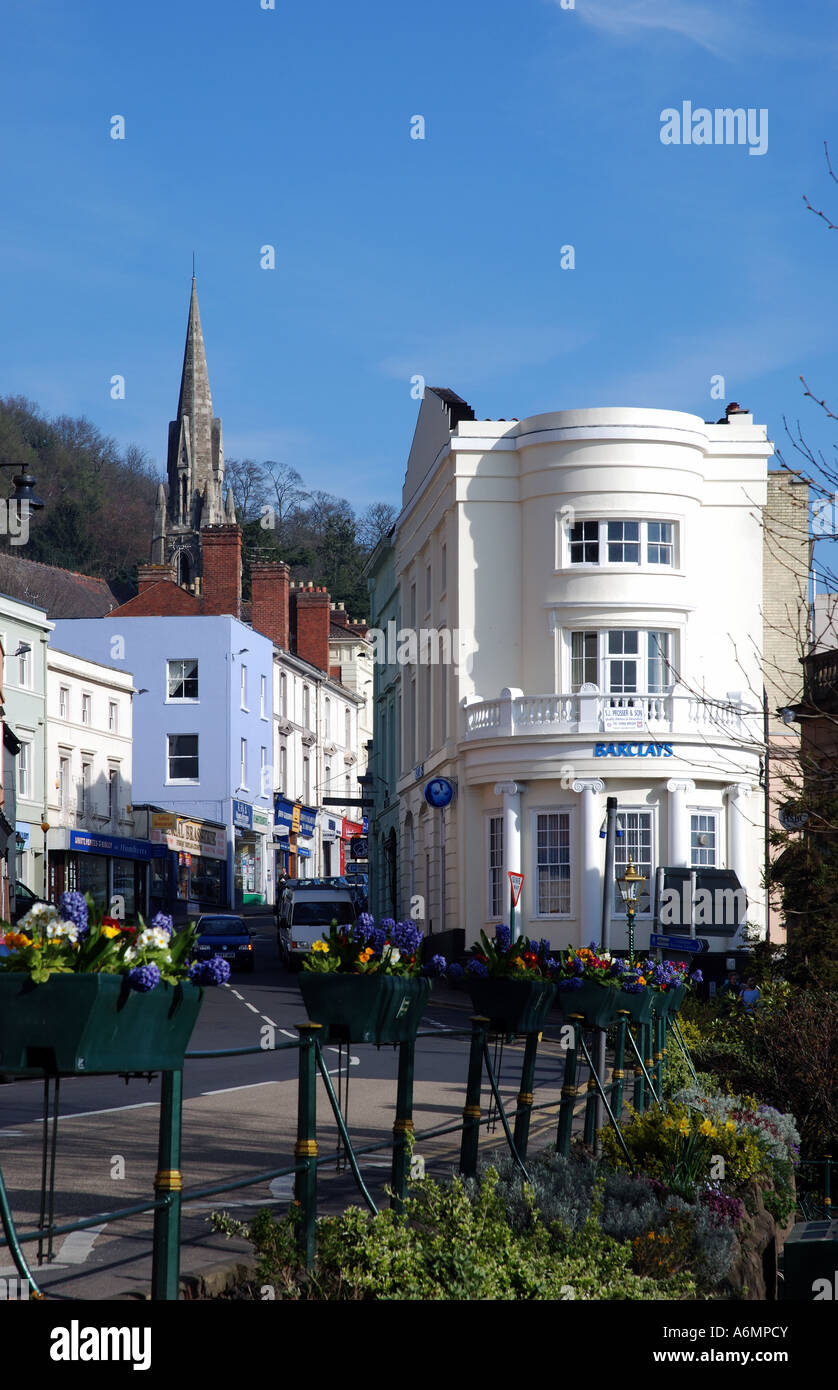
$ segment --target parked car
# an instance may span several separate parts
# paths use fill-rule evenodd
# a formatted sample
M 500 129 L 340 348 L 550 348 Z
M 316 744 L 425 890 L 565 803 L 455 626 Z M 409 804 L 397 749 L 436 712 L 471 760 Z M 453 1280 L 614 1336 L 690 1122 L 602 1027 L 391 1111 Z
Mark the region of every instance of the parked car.
M 254 969 L 254 953 L 252 933 L 242 917 L 230 914 L 205 914 L 197 919 L 194 955 L 195 960 L 206 960 L 217 954 L 228 961 L 232 969 L 238 968 L 250 971 Z
M 316 940 L 323 938 L 328 932 L 332 922 L 342 925 L 353 925 L 358 915 L 352 892 L 342 879 L 335 886 L 327 880 L 302 880 L 307 886 L 299 886 L 290 880 L 281 897 L 277 919 L 277 944 L 281 960 L 291 969 L 298 968 Z
M 16 881 L 15 888 L 14 908 L 12 910 L 12 923 L 17 924 L 20 920 L 34 905 L 49 901 L 35 893 L 21 881 Z

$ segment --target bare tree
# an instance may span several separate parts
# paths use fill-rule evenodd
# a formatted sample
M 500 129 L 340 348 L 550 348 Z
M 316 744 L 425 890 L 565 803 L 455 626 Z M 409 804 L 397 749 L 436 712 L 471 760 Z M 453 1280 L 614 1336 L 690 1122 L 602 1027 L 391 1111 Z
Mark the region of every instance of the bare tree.
M 357 535 L 359 543 L 366 551 L 371 552 L 382 538 L 388 534 L 394 524 L 398 514 L 398 510 L 393 504 L 378 502 L 370 504 L 358 518 L 357 529 Z
M 238 520 L 242 524 L 258 518 L 266 497 L 266 479 L 263 467 L 252 459 L 246 458 L 241 460 L 231 459 L 225 460 L 225 483 L 232 487 Z

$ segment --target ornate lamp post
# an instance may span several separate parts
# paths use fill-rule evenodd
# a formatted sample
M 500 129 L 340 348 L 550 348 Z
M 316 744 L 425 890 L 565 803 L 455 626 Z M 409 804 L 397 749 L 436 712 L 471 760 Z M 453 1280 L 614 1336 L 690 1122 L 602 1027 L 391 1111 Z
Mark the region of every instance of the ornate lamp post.
M 637 871 L 633 863 L 633 858 L 629 856 L 627 866 L 623 874 L 616 879 L 626 911 L 628 924 L 629 963 L 634 965 L 634 920 L 642 888 L 646 881 L 646 877 Z

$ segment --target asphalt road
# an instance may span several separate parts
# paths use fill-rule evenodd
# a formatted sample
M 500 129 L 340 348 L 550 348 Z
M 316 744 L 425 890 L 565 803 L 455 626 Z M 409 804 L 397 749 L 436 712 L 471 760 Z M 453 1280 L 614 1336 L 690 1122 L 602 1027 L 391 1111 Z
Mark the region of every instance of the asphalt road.
M 259 1046 L 258 1055 L 187 1061 L 184 1070 L 183 1154 L 181 1166 L 186 1190 L 292 1164 L 297 1112 L 297 1050 L 265 1050 L 297 1036 L 295 1025 L 307 1019 L 295 977 L 279 965 L 272 916 L 248 919 L 255 934 L 255 971 L 234 973 L 229 986 L 208 990 L 189 1050 Z M 98 1215 L 151 1198 L 156 1165 L 160 1081 L 103 1076 L 61 1081 L 55 1192 L 55 1224 Z M 417 1040 L 414 1109 L 418 1153 L 431 1173 L 447 1172 L 456 1166 L 460 1134 L 422 1141 L 422 1131 L 462 1117 L 468 1056 L 468 1037 L 450 1035 L 450 1030 L 467 1030 L 471 1007 L 467 997 L 436 984 L 423 1023 L 434 1035 Z M 37 1268 L 36 1243 L 25 1247 L 36 1276 L 51 1297 L 101 1299 L 150 1287 L 151 1215 L 142 1215 L 56 1239 L 53 1261 Z M 35 1228 L 39 1216 L 44 1087 L 40 1081 L 17 1081 L 0 1087 L 0 1159 L 18 1230 Z M 397 1049 L 364 1046 L 324 1050 L 334 1086 L 348 1096 L 348 1123 L 355 1147 L 390 1139 L 395 1109 Z M 246 1241 L 229 1241 L 208 1231 L 208 1212 L 225 1208 L 241 1220 L 264 1205 L 283 1211 L 292 1197 L 293 1178 L 287 1177 L 184 1205 L 181 1272 L 193 1273 L 251 1253 Z M 539 1049 L 535 1100 L 555 1103 L 533 1118 L 533 1134 L 554 1132 L 564 1054 L 549 1043 Z M 351 1174 L 330 1163 L 319 1170 L 319 1200 L 324 1211 L 362 1201 Z M 379 1206 L 388 1200 L 383 1189 L 390 1176 L 390 1153 L 387 1149 L 360 1159 L 363 1177 Z M 514 1112 L 523 1048 L 506 1045 L 500 1064 L 501 1090 L 506 1107 Z M 321 1154 L 335 1151 L 338 1133 L 321 1081 L 317 1087 L 318 1139 Z M 491 1147 L 504 1141 L 498 1125 L 483 1132 L 481 1143 Z M 14 1273 L 5 1247 L 0 1247 L 0 1279 Z M 484 1086 L 484 1113 L 490 1097 Z

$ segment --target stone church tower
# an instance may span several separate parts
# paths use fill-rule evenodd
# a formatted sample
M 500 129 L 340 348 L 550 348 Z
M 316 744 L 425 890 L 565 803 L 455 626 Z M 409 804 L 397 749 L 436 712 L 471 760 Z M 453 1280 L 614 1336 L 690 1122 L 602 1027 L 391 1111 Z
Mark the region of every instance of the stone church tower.
M 176 419 L 169 424 L 167 469 L 168 487 L 161 483 L 158 490 L 151 550 L 151 564 L 173 566 L 178 584 L 200 594 L 202 572 L 201 529 L 208 526 L 236 524 L 232 490 L 228 489 L 225 503 L 223 499 L 224 469 L 221 419 L 214 418 L 195 279 L 193 275 L 185 349 Z

